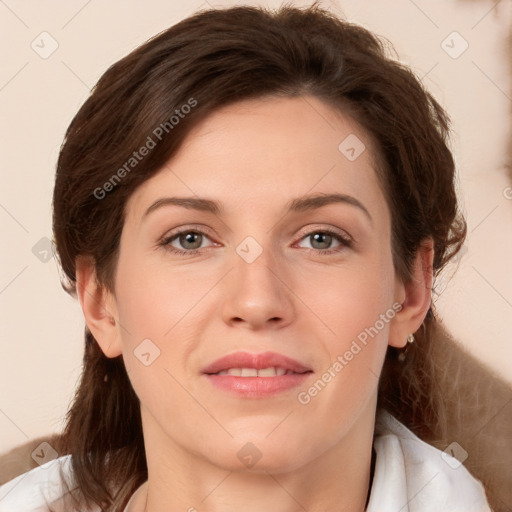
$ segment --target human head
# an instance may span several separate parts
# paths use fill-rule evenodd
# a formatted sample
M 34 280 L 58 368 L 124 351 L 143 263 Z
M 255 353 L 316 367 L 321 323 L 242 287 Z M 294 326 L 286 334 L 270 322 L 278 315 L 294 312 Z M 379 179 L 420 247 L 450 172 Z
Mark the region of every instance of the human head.
M 76 264 L 79 257 L 89 257 L 94 263 L 99 283 L 115 292 L 115 273 L 127 203 L 138 188 L 155 175 L 176 154 L 187 135 L 213 112 L 241 101 L 269 97 L 294 98 L 309 95 L 351 117 L 369 136 L 378 175 L 391 215 L 391 242 L 393 261 L 397 276 L 405 282 L 411 279 L 412 262 L 421 244 L 431 236 L 435 248 L 433 270 L 437 273 L 462 243 L 465 228 L 457 213 L 453 178 L 454 164 L 446 142 L 448 123 L 443 110 L 407 69 L 386 57 L 383 45 L 377 38 L 362 28 L 337 19 L 320 9 L 301 10 L 284 8 L 276 14 L 253 8 L 234 8 L 226 10 L 209 11 L 190 17 L 154 38 L 111 67 L 103 76 L 69 127 L 59 158 L 54 197 L 54 234 L 60 261 L 72 291 L 76 283 Z M 136 417 L 137 399 L 130 388 L 121 360 L 107 360 L 88 331 L 82 393 L 92 403 L 97 392 L 104 408 L 118 402 Z M 134 428 L 116 439 L 109 437 L 107 449 L 124 448 L 131 445 L 141 448 L 140 427 L 136 419 Z M 113 417 L 111 426 L 102 421 L 96 438 L 83 439 L 82 449 L 98 452 L 107 432 L 119 418 Z M 155 144 L 142 159 L 133 157 L 133 152 L 149 144 L 148 136 Z M 101 385 L 105 373 L 112 382 L 108 392 Z M 74 417 L 79 416 L 77 400 Z

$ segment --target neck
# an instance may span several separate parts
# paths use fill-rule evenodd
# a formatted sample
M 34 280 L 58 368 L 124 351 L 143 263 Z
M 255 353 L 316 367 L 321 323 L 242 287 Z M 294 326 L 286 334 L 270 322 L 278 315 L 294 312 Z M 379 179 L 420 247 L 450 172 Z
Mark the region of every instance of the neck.
M 137 502 L 146 502 L 145 512 L 166 512 L 177 510 L 192 512 L 232 512 L 236 511 L 259 512 L 263 510 L 278 510 L 282 512 L 322 512 L 326 510 L 341 512 L 364 512 L 369 486 L 375 414 L 375 408 L 370 405 L 360 415 L 344 436 L 328 450 L 303 464 L 288 470 L 257 464 L 261 468 L 242 471 L 216 465 L 169 440 L 143 411 L 143 419 L 148 467 L 148 481 L 140 490 Z

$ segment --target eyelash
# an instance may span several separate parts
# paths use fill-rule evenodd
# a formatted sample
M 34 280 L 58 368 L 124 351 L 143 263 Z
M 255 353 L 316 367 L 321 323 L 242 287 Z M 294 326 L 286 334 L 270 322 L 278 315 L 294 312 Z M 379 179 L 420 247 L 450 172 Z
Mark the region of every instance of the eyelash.
M 344 236 L 334 231 L 327 229 L 317 229 L 303 235 L 299 240 L 300 241 L 315 234 L 319 233 L 331 236 L 337 241 L 341 243 L 341 247 L 333 249 L 325 249 L 303 248 L 309 251 L 313 251 L 321 255 L 330 255 L 341 251 L 345 248 L 350 248 L 353 244 L 353 240 L 347 236 Z M 163 238 L 159 245 L 163 246 L 167 250 L 178 255 L 194 255 L 200 252 L 202 248 L 186 250 L 177 249 L 169 244 L 181 235 L 191 233 L 202 235 L 209 238 L 208 234 L 201 230 L 188 228 L 174 233 Z

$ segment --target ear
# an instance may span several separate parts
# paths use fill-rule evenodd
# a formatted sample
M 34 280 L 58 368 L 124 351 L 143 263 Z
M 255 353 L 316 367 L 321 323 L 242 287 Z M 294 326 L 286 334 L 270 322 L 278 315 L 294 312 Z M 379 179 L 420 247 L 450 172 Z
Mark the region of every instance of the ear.
M 91 258 L 81 256 L 77 258 L 76 265 L 77 294 L 85 319 L 88 328 L 98 343 L 106 357 L 112 358 L 118 356 L 122 353 L 118 326 L 116 320 L 117 316 L 117 309 L 114 295 L 104 286 L 98 283 L 94 263 Z
M 431 303 L 431 292 L 433 280 L 433 269 L 434 247 L 433 240 L 429 237 L 422 242 L 417 252 L 414 263 L 411 279 L 406 284 L 401 281 L 397 282 L 395 296 L 395 300 L 402 305 L 402 309 L 397 313 L 391 322 L 389 336 L 389 345 L 400 349 L 406 345 L 408 335 L 417 331 L 420 327 L 427 313 Z

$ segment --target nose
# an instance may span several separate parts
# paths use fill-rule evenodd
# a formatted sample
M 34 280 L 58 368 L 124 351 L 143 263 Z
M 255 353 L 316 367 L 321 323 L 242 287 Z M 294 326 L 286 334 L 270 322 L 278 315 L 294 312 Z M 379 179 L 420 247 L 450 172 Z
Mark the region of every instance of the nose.
M 265 249 L 255 261 L 249 263 L 235 253 L 234 258 L 234 268 L 227 277 L 222 313 L 223 321 L 232 326 L 242 325 L 251 330 L 256 330 L 269 327 L 278 329 L 290 324 L 294 317 L 293 292 L 289 284 L 290 278 L 288 273 L 272 257 L 269 250 Z

